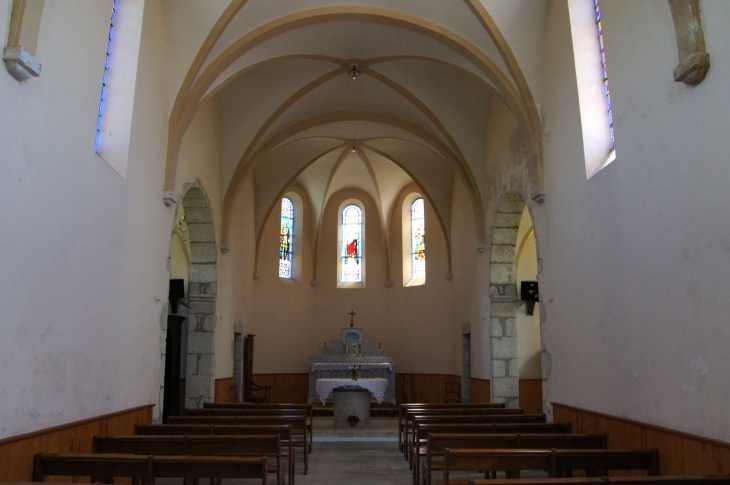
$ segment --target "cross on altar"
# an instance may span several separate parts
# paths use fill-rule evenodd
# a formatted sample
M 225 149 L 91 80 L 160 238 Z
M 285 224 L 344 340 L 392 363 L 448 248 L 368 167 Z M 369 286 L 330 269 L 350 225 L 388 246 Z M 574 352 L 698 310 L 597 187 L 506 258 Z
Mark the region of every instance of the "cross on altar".
M 354 327 L 354 316 L 357 314 L 353 311 L 355 310 L 351 310 L 351 311 L 352 312 L 348 313 L 351 317 L 350 327 Z

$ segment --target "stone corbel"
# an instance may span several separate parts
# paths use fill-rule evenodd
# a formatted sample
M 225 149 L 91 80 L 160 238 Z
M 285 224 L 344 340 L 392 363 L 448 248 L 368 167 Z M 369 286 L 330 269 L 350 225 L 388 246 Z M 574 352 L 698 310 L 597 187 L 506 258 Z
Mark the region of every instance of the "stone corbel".
M 18 81 L 24 81 L 40 75 L 41 69 L 41 63 L 21 46 L 5 46 L 3 54 L 3 60 L 9 73 Z
M 706 49 L 703 26 L 701 16 L 699 0 L 668 0 L 673 20 L 678 51 L 679 63 L 674 69 L 673 73 L 675 82 L 681 82 L 688 85 L 697 85 L 704 80 L 710 67 L 710 59 Z

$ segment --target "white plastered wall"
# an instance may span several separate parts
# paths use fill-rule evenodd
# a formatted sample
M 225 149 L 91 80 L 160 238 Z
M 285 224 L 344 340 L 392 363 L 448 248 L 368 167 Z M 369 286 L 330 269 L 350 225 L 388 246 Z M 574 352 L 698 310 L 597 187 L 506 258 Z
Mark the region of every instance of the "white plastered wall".
M 702 1 L 706 38 L 713 65 L 705 82 L 694 88 L 673 82 L 672 71 L 677 62 L 675 34 L 667 2 L 603 0 L 604 28 L 619 159 L 590 180 L 585 179 L 568 12 L 564 1 L 552 1 L 545 44 L 543 107 L 546 202 L 534 218 L 544 270 L 540 276 L 541 292 L 549 317 L 543 328 L 545 343 L 553 358 L 548 400 L 730 441 L 730 418 L 727 412 L 727 398 L 730 393 L 730 340 L 727 277 L 730 272 L 730 228 L 726 194 L 730 176 L 726 155 L 730 152 L 730 99 L 727 95 L 727 80 L 730 75 L 730 38 L 726 34 L 730 13 L 724 0 Z
M 0 438 L 157 401 L 158 385 L 160 316 L 166 305 L 168 272 L 165 267 L 174 212 L 163 205 L 161 199 L 166 143 L 165 66 L 160 2 L 146 2 L 138 76 L 142 80 L 135 93 L 128 177 L 124 179 L 94 154 L 93 143 L 109 21 L 110 2 L 72 0 L 46 3 L 37 52 L 43 63 L 42 76 L 20 84 L 2 68 L 0 78 L 0 168 L 4 175 L 0 180 L 0 223 L 11 230 L 2 231 L 0 262 L 0 306 L 4 311 L 4 323 L 0 331 Z M 0 3 L 0 29 L 6 29 L 7 2 Z

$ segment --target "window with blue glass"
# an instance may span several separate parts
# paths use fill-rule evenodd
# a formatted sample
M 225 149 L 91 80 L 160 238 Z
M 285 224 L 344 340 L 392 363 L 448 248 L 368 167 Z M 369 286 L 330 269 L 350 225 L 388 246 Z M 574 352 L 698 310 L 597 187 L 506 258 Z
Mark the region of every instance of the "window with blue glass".
M 113 0 L 110 23 L 110 27 L 108 37 L 106 55 L 102 81 L 102 85 L 100 99 L 97 121 L 95 140 L 95 152 L 99 153 L 102 131 L 102 126 L 104 109 L 107 92 L 108 73 L 110 64 L 110 59 L 114 37 L 114 30 L 115 20 L 118 4 L 118 0 Z

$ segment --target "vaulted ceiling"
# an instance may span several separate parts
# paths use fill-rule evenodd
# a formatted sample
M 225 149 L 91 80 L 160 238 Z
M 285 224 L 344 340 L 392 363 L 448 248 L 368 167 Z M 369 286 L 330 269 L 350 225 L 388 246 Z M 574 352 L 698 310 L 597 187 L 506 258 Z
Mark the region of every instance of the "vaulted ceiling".
M 539 115 L 541 42 L 547 3 L 524 0 L 235 0 L 165 1 L 174 96 L 171 115 L 166 189 L 172 188 L 180 143 L 199 106 L 215 99 L 220 111 L 224 212 L 223 243 L 227 238 L 232 204 L 245 178 L 254 177 L 256 228 L 259 234 L 272 208 L 294 182 L 304 188 L 319 219 L 330 195 L 344 188 L 360 188 L 371 195 L 387 223 L 396 197 L 405 186 L 416 183 L 437 211 L 448 240 L 454 179 L 459 179 L 467 189 L 474 211 L 479 239 L 484 237 L 482 195 L 485 180 L 484 161 L 490 109 L 496 102 L 506 105 L 529 140 L 531 152 L 540 154 L 540 124 Z M 362 74 L 353 80 L 348 73 L 354 65 Z

